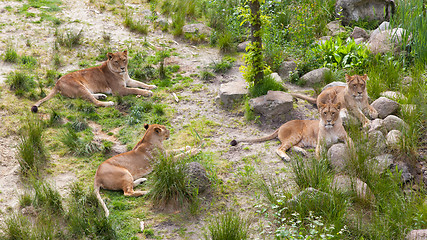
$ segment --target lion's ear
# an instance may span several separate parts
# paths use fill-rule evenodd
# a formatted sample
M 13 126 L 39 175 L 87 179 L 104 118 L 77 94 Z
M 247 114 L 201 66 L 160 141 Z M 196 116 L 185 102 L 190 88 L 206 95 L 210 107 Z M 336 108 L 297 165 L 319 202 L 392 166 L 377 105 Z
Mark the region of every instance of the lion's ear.
M 345 78 L 347 83 L 351 81 L 351 76 L 350 76 L 347 74 L 345 74 Z
M 342 109 L 341 108 L 341 102 L 337 102 L 336 105 L 335 105 L 338 110 Z
M 369 78 L 367 74 L 365 74 L 364 73 L 363 78 L 365 81 L 369 80 Z
M 144 126 L 145 129 L 147 130 L 149 128 L 149 124 L 145 123 Z
M 110 61 L 113 57 L 113 53 L 107 53 L 107 56 Z
M 318 107 L 320 113 L 320 110 L 324 108 L 326 105 L 325 103 L 321 102 L 319 102 Z
M 126 57 L 128 52 L 126 51 L 128 50 L 125 50 L 123 52 L 125 55 Z

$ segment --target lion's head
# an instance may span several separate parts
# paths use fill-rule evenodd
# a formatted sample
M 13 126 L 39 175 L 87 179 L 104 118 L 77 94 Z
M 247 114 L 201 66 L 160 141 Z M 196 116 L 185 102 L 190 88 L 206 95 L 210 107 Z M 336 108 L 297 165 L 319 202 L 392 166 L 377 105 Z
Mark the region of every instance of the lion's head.
M 320 103 L 319 110 L 319 111 L 321 122 L 326 129 L 333 128 L 335 125 L 340 119 L 340 115 L 341 105 L 338 101 L 338 103 L 333 103 L 333 101 L 329 101 L 326 103 Z
M 110 53 L 107 54 L 108 59 L 108 63 L 107 63 L 109 68 L 112 72 L 117 73 L 123 74 L 125 73 L 127 69 L 128 61 L 127 50 L 126 50 L 122 52 Z
M 368 77 L 366 74 L 362 76 L 358 75 L 349 76 L 347 73 L 345 76 L 348 87 L 349 93 L 357 100 L 361 100 L 363 97 L 366 91 L 366 82 L 368 78 Z

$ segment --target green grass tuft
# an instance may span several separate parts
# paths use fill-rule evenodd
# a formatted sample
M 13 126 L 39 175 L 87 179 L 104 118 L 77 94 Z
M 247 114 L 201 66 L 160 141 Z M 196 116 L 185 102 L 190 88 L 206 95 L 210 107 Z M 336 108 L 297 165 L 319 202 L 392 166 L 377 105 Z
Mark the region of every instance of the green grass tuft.
M 221 215 L 216 219 L 208 226 L 209 232 L 209 238 L 205 239 L 220 240 L 225 240 L 223 239 L 232 240 L 243 240 L 248 239 L 249 235 L 248 230 L 249 226 L 249 222 L 241 217 L 237 213 L 231 212 L 226 213 Z

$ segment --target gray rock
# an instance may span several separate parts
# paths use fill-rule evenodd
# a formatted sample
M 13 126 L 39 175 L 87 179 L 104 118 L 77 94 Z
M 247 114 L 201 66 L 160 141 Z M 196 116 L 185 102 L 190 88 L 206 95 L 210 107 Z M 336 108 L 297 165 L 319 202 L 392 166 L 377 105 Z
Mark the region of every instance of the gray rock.
M 247 88 L 248 84 L 244 81 L 235 81 L 223 84 L 220 85 L 219 94 L 219 99 L 220 103 L 224 105 L 224 107 L 229 108 L 233 106 L 236 103 L 242 100 L 249 92 Z
M 355 43 L 359 45 L 360 44 L 361 44 L 366 40 L 363 38 L 358 38 L 354 39 Z
M 375 199 L 375 197 L 372 193 L 372 192 L 369 188 L 366 183 L 361 180 L 357 178 L 353 178 L 349 176 L 343 175 L 336 175 L 333 180 L 331 184 L 331 187 L 343 193 L 350 193 L 354 191 L 359 198 L 364 200 L 367 201 L 371 201 Z
M 378 174 L 382 174 L 383 173 L 393 165 L 395 159 L 393 155 L 391 154 L 382 154 L 384 155 L 377 156 L 373 159 L 370 162 L 373 171 Z
M 394 115 L 390 115 L 385 118 L 383 123 L 385 128 L 387 131 L 388 132 L 392 130 L 402 130 L 402 128 L 406 126 L 405 122 L 401 119 L 398 117 Z
M 386 142 L 388 147 L 394 149 L 395 149 L 399 147 L 400 140 L 402 136 L 402 133 L 398 130 L 392 130 L 387 134 L 386 138 Z
M 279 76 L 284 80 L 285 80 L 289 79 L 290 75 L 291 72 L 295 71 L 296 67 L 297 69 L 297 64 L 293 61 L 284 61 L 280 66 L 279 70 L 278 71 Z
M 406 240 L 426 240 L 427 238 L 427 229 L 422 229 L 418 230 L 413 230 L 408 233 L 405 239 Z
M 237 45 L 237 51 L 240 52 L 246 52 L 246 48 L 247 46 L 250 42 L 251 41 L 247 41 L 243 42 Z
M 376 154 L 380 154 L 384 152 L 385 151 L 387 146 L 386 141 L 386 139 L 381 131 L 375 130 L 373 131 L 369 131 L 368 136 L 370 147 L 371 147 L 370 150 L 375 152 Z
M 194 185 L 193 186 L 193 187 L 197 187 L 199 193 L 203 193 L 205 191 L 209 188 L 211 184 L 206 172 L 205 168 L 199 163 L 197 162 L 191 162 L 187 164 L 186 163 L 185 170 L 186 173 L 189 178 L 190 184 Z
M 312 85 L 316 83 L 318 83 L 324 81 L 326 72 L 327 73 L 331 71 L 330 70 L 329 68 L 321 68 L 309 72 L 302 76 L 301 79 L 305 81 L 308 85 Z
M 347 83 L 343 82 L 336 81 L 332 82 L 328 84 L 324 87 L 323 87 L 322 91 L 323 91 L 328 88 L 338 86 L 347 86 Z
M 387 20 L 385 16 L 391 16 L 391 7 L 388 6 L 390 2 L 389 0 L 337 0 L 335 7 L 336 14 L 340 16 L 342 20 L 343 24 L 348 25 L 352 21 L 356 21 L 364 19 L 382 21 Z
M 369 132 L 374 131 L 380 131 L 384 136 L 388 132 L 385 126 L 384 125 L 384 120 L 382 119 L 377 118 L 377 119 L 372 120 L 370 126 Z
M 381 32 L 382 31 L 389 29 L 391 29 L 390 24 L 389 22 L 385 21 L 381 23 L 379 27 L 371 32 L 370 37 L 370 38 L 375 36 L 377 34 Z
M 397 163 L 392 165 L 391 169 L 393 170 L 397 167 L 398 170 L 401 174 L 401 179 L 403 183 L 405 183 L 409 182 L 414 179 L 414 177 L 410 171 L 410 169 L 407 163 L 403 162 L 399 162 Z
M 345 143 L 339 143 L 335 144 L 330 147 L 327 153 L 327 155 L 334 170 L 339 173 L 344 171 L 347 164 L 348 158 L 348 149 Z
M 390 99 L 383 97 L 381 97 L 377 99 L 370 105 L 373 107 L 377 110 L 379 119 L 380 118 L 384 118 L 396 112 L 399 108 L 399 104 L 396 102 Z
M 345 32 L 345 30 L 341 24 L 339 20 L 335 20 L 337 21 L 333 21 L 327 24 L 326 26 L 330 32 L 332 36 L 335 36 L 339 34 L 340 33 Z
M 267 95 L 262 96 L 250 100 L 249 103 L 251 107 L 255 112 L 264 116 L 268 118 L 273 118 L 287 113 L 293 109 L 293 99 L 291 95 L 287 93 L 280 91 L 268 91 Z
M 362 39 L 367 39 L 369 38 L 369 34 L 363 29 L 359 27 L 356 26 L 353 31 L 350 35 L 353 39 L 364 38 Z
M 400 48 L 403 34 L 405 30 L 401 28 L 396 28 L 394 29 L 381 31 L 375 34 L 371 35 L 371 36 L 368 42 L 368 48 L 370 49 L 371 53 L 375 55 L 379 53 L 385 53 L 390 52 L 393 50 L 396 52 L 400 52 Z
M 283 84 L 283 80 L 282 79 L 279 75 L 280 74 L 273 72 L 275 73 L 273 73 L 269 76 L 274 79 L 277 83 L 282 84 Z
M 183 26 L 183 31 L 184 33 L 197 34 L 203 34 L 207 36 L 210 36 L 212 29 L 209 27 L 201 23 L 197 23 L 193 24 L 190 24 Z

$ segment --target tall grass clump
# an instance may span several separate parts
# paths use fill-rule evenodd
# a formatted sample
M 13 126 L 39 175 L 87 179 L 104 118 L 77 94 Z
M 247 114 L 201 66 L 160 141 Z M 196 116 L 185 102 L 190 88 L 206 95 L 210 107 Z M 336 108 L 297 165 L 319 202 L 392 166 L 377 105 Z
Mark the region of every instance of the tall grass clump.
M 397 6 L 396 9 L 397 9 L 396 14 L 391 21 L 392 26 L 399 27 L 403 28 L 405 30 L 402 39 L 402 49 L 408 50 L 410 55 L 418 62 L 426 64 L 427 60 L 427 48 L 425 47 L 427 44 L 427 15 L 425 12 L 426 7 L 425 5 L 425 1 L 421 0 L 414 0 L 412 1 L 396 1 Z
M 326 159 L 320 158 L 322 159 L 309 158 L 311 159 L 303 159 L 298 157 L 297 160 L 292 162 L 291 165 L 293 172 L 293 178 L 295 182 L 300 189 L 304 189 L 310 187 L 320 190 L 328 190 L 331 180 L 332 172 L 329 167 L 329 163 Z
M 159 204 L 159 208 L 164 208 L 169 205 L 173 208 L 183 207 L 196 201 L 198 197 L 198 192 L 196 187 L 191 184 L 185 169 L 185 159 L 178 160 L 160 154 L 157 162 L 154 166 L 154 170 L 149 180 L 152 181 L 152 187 L 147 196 L 155 202 Z
M 266 95 L 269 90 L 276 91 L 286 91 L 285 87 L 280 83 L 275 80 L 269 75 L 264 77 L 263 81 L 260 82 L 256 84 L 252 84 L 249 88 L 249 92 L 252 98 L 253 97 L 258 97 L 264 95 Z
M 367 68 L 369 79 L 367 82 L 367 87 L 368 95 L 374 99 L 380 98 L 380 93 L 389 90 L 394 91 L 398 91 L 401 86 L 401 80 L 403 69 L 403 67 L 400 61 L 394 57 L 390 55 L 383 55 L 385 56 L 376 55 L 372 60 Z
M 14 91 L 16 96 L 23 96 L 27 94 L 29 92 L 33 91 L 36 86 L 36 81 L 34 80 L 34 76 L 22 71 L 16 71 L 8 74 L 7 77 L 6 83 L 8 83 L 10 87 L 10 90 Z
M 58 45 L 66 47 L 70 49 L 74 47 L 79 46 L 83 37 L 83 29 L 82 29 L 77 32 L 73 30 L 65 30 L 65 32 L 61 32 L 57 30 L 56 30 L 55 34 L 56 38 L 56 42 Z
M 36 117 L 27 117 L 26 121 L 21 130 L 21 134 L 20 139 L 18 146 L 18 161 L 21 167 L 21 171 L 24 175 L 37 174 L 39 173 L 40 168 L 44 167 L 48 159 L 48 155 L 43 141 L 43 133 L 44 129 L 43 122 Z
M 225 239 L 230 240 L 244 240 L 249 238 L 249 234 L 248 231 L 249 225 L 248 221 L 243 218 L 238 214 L 234 212 L 228 212 L 219 216 L 208 226 L 209 232 L 206 238 L 208 240 L 221 240 Z
M 95 153 L 103 150 L 102 145 L 98 142 L 93 141 L 93 134 L 89 128 L 79 133 L 71 126 L 67 126 L 65 130 L 62 133 L 60 137 L 60 141 L 64 144 L 73 155 L 78 156 L 89 156 Z
M 13 63 L 17 63 L 19 61 L 19 57 L 16 51 L 12 46 L 8 45 L 4 54 L 3 58 L 5 62 Z
M 131 15 L 127 12 L 126 13 L 124 23 L 124 25 L 130 29 L 132 31 L 133 31 L 146 35 L 148 32 L 148 24 L 146 24 L 142 21 L 138 21 L 133 19 Z
M 51 186 L 51 185 L 46 182 L 38 180 L 33 181 L 34 194 L 32 204 L 37 210 L 45 211 L 50 214 L 54 214 L 59 215 L 63 213 L 64 209 L 62 203 L 62 198 L 58 191 Z

